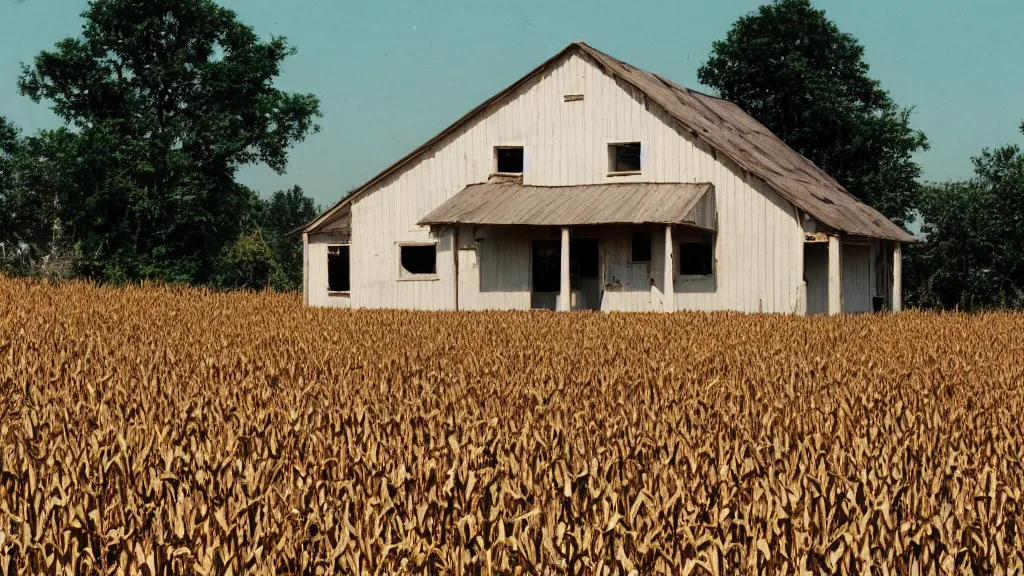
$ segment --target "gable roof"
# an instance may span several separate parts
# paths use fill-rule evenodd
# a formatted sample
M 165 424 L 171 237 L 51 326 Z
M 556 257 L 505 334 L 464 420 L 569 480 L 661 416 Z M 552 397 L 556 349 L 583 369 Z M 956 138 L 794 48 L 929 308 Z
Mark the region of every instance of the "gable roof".
M 914 236 L 850 194 L 833 178 L 809 160 L 788 146 L 761 124 L 733 103 L 688 89 L 658 75 L 634 67 L 595 49 L 583 42 L 574 42 L 522 78 L 472 110 L 443 131 L 355 190 L 301 229 L 306 232 L 315 231 L 337 211 L 367 192 L 383 180 L 413 162 L 422 154 L 556 63 L 567 54 L 575 53 L 585 58 L 609 75 L 633 86 L 662 108 L 683 127 L 725 155 L 740 167 L 761 180 L 782 197 L 805 212 L 822 225 L 848 234 L 904 242 L 915 242 Z

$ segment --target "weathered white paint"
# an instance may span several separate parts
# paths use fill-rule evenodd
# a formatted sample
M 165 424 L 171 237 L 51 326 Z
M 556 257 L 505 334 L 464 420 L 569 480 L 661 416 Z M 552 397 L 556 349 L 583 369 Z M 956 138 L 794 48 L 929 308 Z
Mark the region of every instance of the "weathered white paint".
M 651 291 L 651 262 L 632 262 L 632 233 L 638 228 L 618 228 L 610 227 L 600 230 L 600 239 L 603 262 L 604 293 L 601 310 L 626 311 L 649 311 L 662 309 L 652 304 Z M 652 251 L 652 258 L 656 255 Z
M 461 230 L 457 255 L 442 254 L 453 247 L 442 239 L 438 245 L 437 281 L 398 281 L 397 242 L 428 240 L 430 232 L 415 222 L 469 184 L 486 181 L 491 172 L 495 145 L 524 146 L 524 184 L 547 186 L 632 181 L 673 182 L 711 182 L 715 188 L 699 208 L 702 222 L 717 222 L 715 275 L 708 277 L 673 277 L 674 303 L 651 305 L 651 264 L 629 263 L 629 232 L 608 231 L 602 239 L 604 278 L 613 288 L 603 290 L 602 310 L 719 309 L 792 313 L 799 311 L 801 227 L 790 204 L 676 122 L 634 88 L 610 78 L 581 57 L 571 54 L 543 75 L 527 83 L 502 103 L 463 127 L 412 164 L 385 179 L 351 204 L 352 306 L 378 308 L 452 309 L 455 302 L 453 280 L 456 258 L 459 266 L 458 299 L 460 309 L 522 309 L 530 307 L 530 238 L 559 231 L 498 231 L 467 249 Z M 637 141 L 642 142 L 642 172 L 634 176 L 608 176 L 608 142 Z M 327 263 L 310 251 L 311 272 Z M 564 94 L 584 94 L 584 100 L 564 102 Z M 311 294 L 310 304 L 324 302 Z M 665 278 L 654 278 L 656 283 L 665 286 Z
M 829 313 L 828 302 L 828 264 L 829 258 L 828 245 L 824 243 L 806 243 L 804 247 L 804 273 L 806 280 L 806 291 L 807 297 L 806 312 L 809 315 Z
M 828 247 L 828 312 L 831 316 L 842 312 L 842 305 L 840 251 L 839 236 L 829 236 Z
M 797 287 L 797 301 L 795 313 L 799 315 L 804 315 L 808 314 L 808 291 L 804 267 L 805 261 L 804 238 L 804 228 L 806 225 L 806 217 L 795 205 L 793 208 L 794 217 L 798 223 L 799 228 L 795 233 L 797 237 L 794 247 L 794 251 L 792 257 L 796 267 Z
M 450 284 L 449 290 L 453 301 L 450 309 L 459 310 L 458 293 L 459 272 L 458 267 L 458 229 L 455 227 L 450 227 L 445 229 L 446 239 L 446 245 L 445 258 L 449 259 L 452 263 L 452 273 L 447 279 Z
M 670 298 L 668 288 L 664 280 L 666 270 L 671 268 L 671 263 L 666 262 L 670 253 L 665 250 L 665 242 L 658 234 L 659 230 L 652 227 L 650 234 L 652 243 L 651 250 L 650 273 L 648 281 L 650 296 L 650 309 L 660 311 L 665 309 L 665 302 Z
M 897 242 L 893 244 L 892 261 L 892 286 L 891 309 L 894 313 L 902 310 L 902 257 L 901 244 Z
M 329 292 L 328 287 L 328 270 L 327 263 L 329 246 L 349 244 L 351 238 L 346 234 L 315 234 L 307 236 L 306 245 L 306 258 L 309 268 L 306 289 L 308 301 L 311 306 L 325 307 L 348 308 L 351 304 L 351 293 L 345 293 Z M 350 246 L 350 259 L 352 250 Z
M 841 277 L 843 313 L 862 313 L 873 312 L 873 302 L 871 247 L 869 243 L 850 243 L 842 242 L 841 247 Z
M 560 269 L 560 298 L 559 309 L 562 311 L 572 311 L 570 296 L 571 291 L 570 282 L 570 231 L 568 227 L 561 227 L 561 234 Z

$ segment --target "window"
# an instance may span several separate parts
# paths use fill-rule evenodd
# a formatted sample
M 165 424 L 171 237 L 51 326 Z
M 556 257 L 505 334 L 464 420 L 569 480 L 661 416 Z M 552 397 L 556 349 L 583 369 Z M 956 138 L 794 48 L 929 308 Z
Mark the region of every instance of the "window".
M 350 292 L 350 249 L 349 245 L 337 245 L 335 246 L 328 246 L 328 256 L 327 260 L 328 272 L 328 290 L 331 292 Z
M 401 272 L 403 277 L 416 276 L 430 276 L 436 274 L 436 244 L 412 244 L 412 245 L 400 245 L 400 258 Z
M 632 173 L 641 171 L 641 144 L 638 142 L 622 143 L 609 144 L 609 173 Z
M 498 147 L 496 150 L 497 172 L 508 174 L 522 174 L 524 167 L 524 149 L 521 147 Z
M 635 231 L 632 236 L 631 262 L 638 263 L 646 263 L 651 261 L 651 257 L 652 241 L 650 231 Z
M 685 276 L 696 276 L 700 275 L 709 276 L 713 274 L 714 266 L 714 234 L 706 231 L 694 231 L 689 233 L 687 237 L 680 242 L 679 249 L 679 259 L 680 269 L 679 274 Z

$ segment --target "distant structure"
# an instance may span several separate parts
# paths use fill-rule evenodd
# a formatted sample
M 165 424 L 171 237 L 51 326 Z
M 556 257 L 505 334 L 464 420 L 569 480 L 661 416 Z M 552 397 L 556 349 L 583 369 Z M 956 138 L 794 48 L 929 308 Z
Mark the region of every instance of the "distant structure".
M 912 235 L 848 193 L 833 179 L 732 103 L 688 89 L 611 57 L 577 41 L 357 189 L 304 227 L 304 301 L 311 306 L 440 310 L 526 309 L 629 311 L 722 310 L 807 314 L 899 310 L 901 306 L 901 244 L 916 241 Z

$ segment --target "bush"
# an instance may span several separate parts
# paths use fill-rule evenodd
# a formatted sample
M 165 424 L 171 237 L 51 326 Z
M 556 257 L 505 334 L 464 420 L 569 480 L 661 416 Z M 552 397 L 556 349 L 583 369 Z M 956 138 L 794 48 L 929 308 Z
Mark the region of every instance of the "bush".
M 218 261 L 215 283 L 218 287 L 232 289 L 247 289 L 258 290 L 272 288 L 276 282 L 280 283 L 282 272 L 280 266 L 274 258 L 270 247 L 259 230 L 241 234 L 238 239 L 225 247 Z

